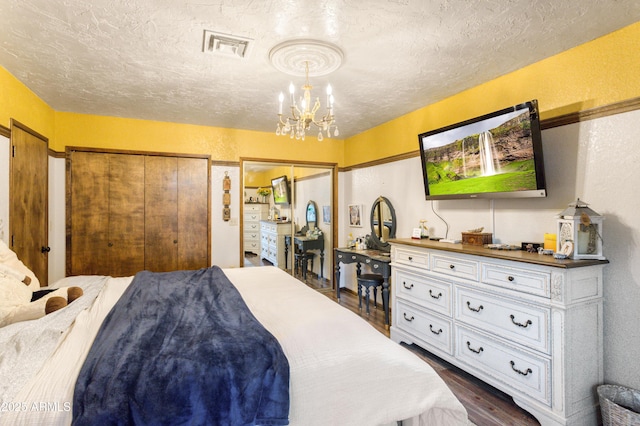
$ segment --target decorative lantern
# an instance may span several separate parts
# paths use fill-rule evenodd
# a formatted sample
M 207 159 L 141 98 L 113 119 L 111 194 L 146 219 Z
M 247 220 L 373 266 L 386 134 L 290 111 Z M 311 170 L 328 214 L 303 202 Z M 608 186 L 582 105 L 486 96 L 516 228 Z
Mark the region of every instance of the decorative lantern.
M 574 202 L 569 204 L 569 207 L 558 215 L 557 234 L 558 235 L 556 251 L 572 259 L 594 259 L 605 260 L 602 251 L 602 225 L 604 217 L 587 207 L 587 203 L 578 199 Z

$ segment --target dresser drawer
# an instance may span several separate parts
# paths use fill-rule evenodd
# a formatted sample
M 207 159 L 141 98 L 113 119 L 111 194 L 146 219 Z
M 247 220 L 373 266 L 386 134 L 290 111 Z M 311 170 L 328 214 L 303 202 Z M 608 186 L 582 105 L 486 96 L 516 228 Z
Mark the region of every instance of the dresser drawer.
M 253 213 L 249 213 L 245 212 L 244 215 L 244 219 L 245 223 L 248 222 L 257 222 L 255 223 L 259 225 L 258 223 L 261 219 L 261 215 L 259 212 Z
M 262 209 L 262 205 L 257 204 L 251 205 L 253 204 L 245 204 L 244 207 L 244 212 L 247 213 L 260 213 Z
M 399 297 L 438 312 L 444 315 L 451 317 L 451 283 L 402 271 L 397 271 L 395 277 L 395 289 L 397 297 Z
M 277 232 L 277 224 L 268 222 L 261 222 L 261 230 L 264 232 L 273 233 Z
M 475 261 L 436 254 L 431 254 L 431 267 L 432 271 L 458 278 L 463 278 L 475 281 L 478 281 L 479 262 Z
M 393 246 L 393 262 L 399 263 L 427 270 L 429 269 L 429 254 L 425 252 L 414 251 L 409 249 Z
M 519 343 L 548 354 L 550 353 L 550 338 L 549 334 L 550 320 L 550 308 L 529 305 L 512 300 L 470 290 L 458 286 L 456 290 L 455 313 L 455 319 L 470 325 L 495 334 L 511 341 Z
M 257 222 L 245 222 L 244 225 L 244 231 L 246 232 L 248 231 L 260 233 L 260 224 Z
M 245 229 L 244 236 L 245 246 L 247 241 L 254 241 L 259 243 L 260 241 L 260 232 L 256 231 L 246 231 Z
M 480 334 L 456 325 L 455 331 L 456 339 L 456 349 L 455 357 L 470 366 L 469 371 L 476 370 L 502 383 L 513 390 L 517 394 L 525 394 L 549 406 L 551 405 L 550 379 L 551 373 L 550 360 L 542 356 L 538 356 L 522 351 Z
M 531 269 L 522 269 L 499 265 L 485 263 L 482 267 L 482 282 L 497 286 L 544 297 L 550 297 L 550 275 L 548 272 L 538 271 Z
M 260 251 L 261 246 L 259 241 L 249 241 L 245 240 L 244 243 L 244 251 L 250 251 L 256 253 Z
M 452 346 L 452 326 L 450 321 L 431 314 L 421 309 L 405 304 L 400 299 L 397 303 L 397 308 L 398 312 L 393 315 L 398 315 L 397 320 L 397 326 L 422 340 L 432 346 L 450 355 L 453 355 Z

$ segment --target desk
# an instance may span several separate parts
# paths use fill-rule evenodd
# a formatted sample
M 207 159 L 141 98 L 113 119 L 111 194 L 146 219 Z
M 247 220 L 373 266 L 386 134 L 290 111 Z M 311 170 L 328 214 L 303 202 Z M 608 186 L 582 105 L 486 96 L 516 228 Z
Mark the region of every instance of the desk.
M 385 326 L 389 328 L 389 279 L 391 272 L 391 261 L 389 253 L 376 250 L 358 250 L 347 248 L 336 248 L 334 253 L 335 257 L 336 296 L 339 301 L 340 297 L 340 263 L 347 264 L 356 263 L 357 273 L 359 277 L 361 273 L 361 264 L 370 265 L 372 272 L 382 275 L 383 279 L 383 287 L 382 291 L 383 301 L 383 306 L 385 314 Z
M 308 237 L 303 235 L 294 235 L 294 243 L 299 252 L 305 252 L 311 250 L 320 250 L 320 272 L 318 275 L 319 279 L 323 277 L 324 251 L 324 236 L 314 239 Z M 288 251 L 291 244 L 291 235 L 285 235 L 285 269 L 288 269 Z M 302 270 L 306 279 L 306 268 Z

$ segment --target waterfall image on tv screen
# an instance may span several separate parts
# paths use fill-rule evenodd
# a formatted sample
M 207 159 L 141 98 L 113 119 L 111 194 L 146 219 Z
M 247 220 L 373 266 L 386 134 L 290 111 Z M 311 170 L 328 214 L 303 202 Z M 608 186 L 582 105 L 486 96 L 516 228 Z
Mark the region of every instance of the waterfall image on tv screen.
M 520 108 L 500 111 L 493 116 L 485 116 L 478 119 L 430 132 L 420 135 L 421 153 L 427 198 L 456 198 L 489 196 L 489 194 L 500 196 L 545 196 L 542 163 L 542 155 L 539 136 L 539 124 L 536 117 L 537 111 L 531 114 L 529 108 Z M 539 158 L 536 162 L 536 152 Z

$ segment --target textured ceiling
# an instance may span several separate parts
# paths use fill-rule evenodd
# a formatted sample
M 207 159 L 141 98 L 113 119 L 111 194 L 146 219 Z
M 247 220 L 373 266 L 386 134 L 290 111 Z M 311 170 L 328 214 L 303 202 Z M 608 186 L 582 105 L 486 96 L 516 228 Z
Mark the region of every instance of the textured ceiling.
M 611 32 L 640 20 L 640 3 L 636 0 L 379 0 L 356 1 L 334 0 L 96 0 L 0 0 L 0 63 L 55 110 L 275 132 L 277 116 L 277 96 L 292 80 L 299 87 L 304 81 L 276 70 L 269 62 L 269 49 L 286 40 L 305 38 L 325 40 L 340 47 L 344 53 L 343 65 L 330 75 L 311 78 L 315 96 L 321 96 L 328 81 L 333 87 L 340 137 L 348 137 L 466 89 Z M 204 29 L 253 39 L 249 57 L 241 60 L 202 52 Z

